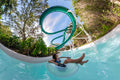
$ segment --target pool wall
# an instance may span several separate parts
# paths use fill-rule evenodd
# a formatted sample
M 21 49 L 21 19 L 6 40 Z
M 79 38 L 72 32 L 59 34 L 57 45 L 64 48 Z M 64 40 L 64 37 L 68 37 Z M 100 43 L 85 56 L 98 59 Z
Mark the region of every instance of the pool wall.
M 1 49 L 8 55 L 16 59 L 27 62 L 32 63 L 41 63 L 46 62 L 51 59 L 52 59 L 52 56 L 44 57 L 32 57 L 24 55 L 21 54 L 9 49 L 0 43 L 0 49 Z

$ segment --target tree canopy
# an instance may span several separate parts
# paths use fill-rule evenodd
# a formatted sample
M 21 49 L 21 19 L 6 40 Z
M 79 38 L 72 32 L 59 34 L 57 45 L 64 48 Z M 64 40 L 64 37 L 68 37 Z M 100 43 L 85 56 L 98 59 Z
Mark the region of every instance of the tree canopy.
M 12 9 L 16 7 L 17 5 L 17 0 L 1 0 L 0 3 L 0 18 L 2 14 L 7 14 L 9 12 L 10 13 Z
M 17 36 L 22 38 L 22 40 L 26 40 L 27 37 L 33 37 L 41 34 L 36 34 L 37 30 L 38 32 L 39 27 L 37 25 L 38 21 L 43 10 L 48 7 L 47 4 L 46 0 L 44 2 L 41 0 L 18 0 L 17 3 L 17 7 L 14 7 L 12 10 L 14 11 L 10 14 L 12 15 L 8 15 L 9 18 L 7 22 L 6 20 L 7 24 L 9 22 L 11 24 L 8 24 L 13 30 L 14 28 L 14 34 L 18 35 Z

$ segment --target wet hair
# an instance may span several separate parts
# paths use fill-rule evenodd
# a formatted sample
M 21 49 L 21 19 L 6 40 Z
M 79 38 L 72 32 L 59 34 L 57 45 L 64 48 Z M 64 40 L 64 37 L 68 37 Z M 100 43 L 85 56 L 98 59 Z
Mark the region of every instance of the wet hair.
M 53 56 L 53 60 L 54 58 L 56 63 L 57 57 L 56 59 L 56 54 L 54 54 Z

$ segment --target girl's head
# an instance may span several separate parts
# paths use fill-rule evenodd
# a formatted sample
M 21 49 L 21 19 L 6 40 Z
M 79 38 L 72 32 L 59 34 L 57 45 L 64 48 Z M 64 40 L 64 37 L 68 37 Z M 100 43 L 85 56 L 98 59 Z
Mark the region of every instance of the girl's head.
M 58 56 L 59 55 L 55 54 L 53 55 L 53 59 L 55 59 L 55 62 L 57 60 Z

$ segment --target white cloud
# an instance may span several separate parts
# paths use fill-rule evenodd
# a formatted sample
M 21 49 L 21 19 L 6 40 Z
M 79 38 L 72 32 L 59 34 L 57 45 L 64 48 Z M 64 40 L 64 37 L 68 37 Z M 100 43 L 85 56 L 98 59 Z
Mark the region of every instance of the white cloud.
M 53 29 L 55 26 L 62 18 L 64 16 L 63 13 L 60 13 L 56 16 L 58 17 L 53 17 L 54 13 L 53 14 L 49 14 L 45 19 L 43 22 L 43 28 L 44 28 L 46 32 L 53 32 Z M 46 33 L 45 36 L 43 39 L 45 42 L 48 47 L 50 44 L 50 39 L 48 35 Z
M 49 36 L 45 34 L 44 33 L 45 37 L 43 39 L 45 42 L 48 48 L 49 45 L 50 46 Z
M 49 14 L 44 20 L 43 23 L 43 27 L 45 30 L 45 31 L 49 32 L 53 32 L 53 29 L 55 26 L 62 18 L 64 16 L 63 13 L 60 13 L 56 16 L 58 17 L 53 17 L 54 14 L 57 14 L 55 13 L 51 13 L 53 14 Z

